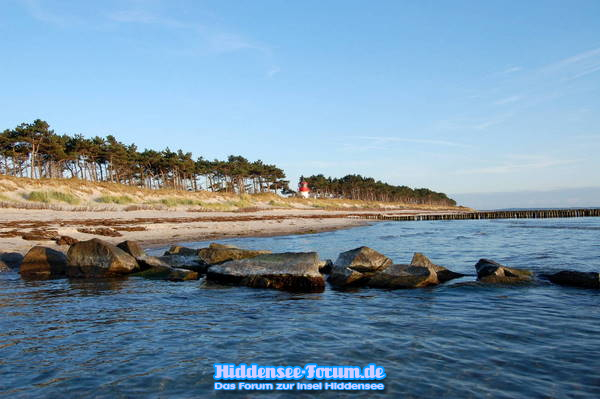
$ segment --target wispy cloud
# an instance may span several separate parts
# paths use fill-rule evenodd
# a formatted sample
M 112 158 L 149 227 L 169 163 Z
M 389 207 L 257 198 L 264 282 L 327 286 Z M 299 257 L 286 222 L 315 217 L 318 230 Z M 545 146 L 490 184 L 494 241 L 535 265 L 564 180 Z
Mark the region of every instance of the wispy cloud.
M 588 50 L 547 65 L 541 68 L 540 72 L 545 75 L 550 74 L 560 74 L 564 80 L 574 80 L 594 73 L 600 70 L 600 48 L 595 48 L 597 49 Z
M 72 16 L 67 17 L 54 12 L 43 6 L 42 2 L 38 0 L 18 0 L 23 6 L 32 18 L 42 22 L 63 27 L 69 24 L 81 22 L 78 19 Z
M 156 10 L 156 7 L 152 8 L 149 2 L 130 2 L 128 8 L 95 11 L 93 17 L 86 17 L 69 14 L 61 14 L 44 6 L 41 0 L 19 0 L 31 17 L 43 22 L 63 27 L 75 25 L 81 25 L 101 27 L 107 23 L 116 24 L 139 24 L 157 27 L 167 30 L 179 30 L 187 33 L 190 39 L 187 44 L 193 43 L 186 49 L 177 49 L 173 52 L 180 54 L 189 54 L 232 53 L 246 50 L 257 52 L 264 58 L 267 65 L 266 76 L 271 77 L 280 72 L 280 68 L 274 61 L 273 51 L 268 45 L 252 39 L 232 30 L 225 30 L 210 24 L 174 17 L 165 12 Z M 103 3 L 98 3 L 98 7 L 102 7 Z
M 511 66 L 501 72 L 501 74 L 510 74 L 518 72 L 522 70 L 523 70 L 523 68 L 518 66 Z
M 273 52 L 269 46 L 265 44 L 235 32 L 222 30 L 214 27 L 207 24 L 193 23 L 163 15 L 159 13 L 154 13 L 146 9 L 134 8 L 114 12 L 107 14 L 108 19 L 116 23 L 145 24 L 154 25 L 169 29 L 177 29 L 189 31 L 191 35 L 195 36 L 199 42 L 203 43 L 206 50 L 215 53 L 231 53 L 246 50 L 255 51 L 261 54 L 266 59 L 269 66 L 266 73 L 267 77 L 272 77 L 280 71 L 279 66 L 275 65 L 273 61 Z
M 519 95 L 515 95 L 509 97 L 503 98 L 493 103 L 496 105 L 504 105 L 513 103 L 519 101 L 522 97 Z
M 462 175 L 485 174 L 504 174 L 520 172 L 535 169 L 543 169 L 574 164 L 578 163 L 582 160 L 574 159 L 556 159 L 544 157 L 518 156 L 513 156 L 506 161 L 496 165 L 480 168 L 457 170 L 456 174 Z
M 128 23 L 151 24 L 160 25 L 165 27 L 187 29 L 193 28 L 193 26 L 172 18 L 162 16 L 140 9 L 129 9 L 117 11 L 107 13 L 106 16 L 109 20 L 119 23 Z
M 372 142 L 375 146 L 383 148 L 383 144 L 396 143 L 410 143 L 432 145 L 440 146 L 459 147 L 470 147 L 470 145 L 458 142 L 452 141 L 432 139 L 411 138 L 407 138 L 390 136 L 354 136 L 353 138 L 364 140 L 368 140 Z
M 270 78 L 277 74 L 281 71 L 280 67 L 273 65 L 267 72 L 267 76 Z
M 486 118 L 484 117 L 474 117 L 470 118 L 466 117 L 459 117 L 452 119 L 441 120 L 435 123 L 435 127 L 442 130 L 479 131 L 483 131 L 489 128 L 502 123 L 511 117 L 512 113 L 511 112 L 500 115 L 494 115 Z

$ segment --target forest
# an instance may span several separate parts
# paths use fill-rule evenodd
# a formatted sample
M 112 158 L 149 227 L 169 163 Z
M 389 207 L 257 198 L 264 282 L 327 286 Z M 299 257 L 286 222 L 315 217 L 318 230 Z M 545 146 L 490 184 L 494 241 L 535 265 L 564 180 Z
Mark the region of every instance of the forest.
M 135 144 L 125 144 L 119 141 L 113 136 L 87 138 L 79 134 L 71 136 L 64 134 L 58 134 L 51 130 L 47 122 L 38 119 L 31 123 L 23 123 L 13 129 L 8 129 L 0 133 L 0 174 L 19 177 L 40 178 L 77 178 L 96 182 L 105 181 L 154 189 L 165 188 L 194 191 L 203 190 L 219 192 L 256 193 L 271 191 L 275 192 L 288 190 L 289 183 L 283 170 L 273 165 L 266 164 L 259 160 L 252 162 L 241 156 L 230 155 L 226 160 L 208 160 L 201 157 L 194 159 L 191 152 L 173 151 L 168 148 L 161 151 L 146 149 L 140 152 Z
M 17 177 L 42 178 L 74 178 L 97 182 L 110 182 L 154 189 L 166 188 L 191 191 L 206 190 L 215 192 L 248 193 L 272 192 L 286 194 L 294 194 L 283 170 L 275 165 L 266 164 L 259 160 L 252 162 L 239 155 L 231 155 L 225 160 L 208 160 L 201 156 L 194 159 L 192 153 L 179 150 L 173 151 L 168 148 L 160 151 L 149 149 L 139 150 L 135 144 L 124 144 L 112 136 L 87 138 L 80 134 L 72 135 L 55 133 L 45 121 L 38 119 L 30 123 L 23 123 L 13 129 L 4 130 L 0 135 L 0 174 Z M 455 201 L 440 193 L 425 188 L 413 189 L 406 186 L 395 186 L 358 175 L 350 175 L 340 178 L 330 178 L 320 174 L 301 178 L 307 181 L 314 194 L 322 198 L 336 198 L 417 204 L 455 205 Z
M 370 201 L 397 202 L 409 204 L 420 204 L 443 205 L 455 206 L 456 202 L 443 193 L 435 192 L 425 188 L 419 188 L 415 189 L 405 186 L 396 186 L 376 180 L 372 178 L 359 175 L 347 175 L 341 178 L 331 178 L 320 174 L 307 177 L 301 177 L 301 180 L 306 181 L 314 194 L 319 197 L 328 198 L 343 198 Z

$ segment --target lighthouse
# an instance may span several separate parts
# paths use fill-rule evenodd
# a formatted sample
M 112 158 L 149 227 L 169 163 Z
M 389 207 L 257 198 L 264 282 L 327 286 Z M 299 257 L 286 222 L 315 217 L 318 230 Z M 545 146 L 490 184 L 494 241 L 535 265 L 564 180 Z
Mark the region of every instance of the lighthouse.
M 299 191 L 300 195 L 304 198 L 308 198 L 309 197 L 310 189 L 308 186 L 308 184 L 306 181 L 302 181 L 299 185 Z

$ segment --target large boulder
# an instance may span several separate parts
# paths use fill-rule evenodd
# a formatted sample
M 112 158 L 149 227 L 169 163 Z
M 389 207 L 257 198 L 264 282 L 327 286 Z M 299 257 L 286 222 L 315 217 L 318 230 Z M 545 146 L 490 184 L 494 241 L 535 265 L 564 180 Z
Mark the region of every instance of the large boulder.
M 372 274 L 387 267 L 393 263 L 391 259 L 380 253 L 368 247 L 363 246 L 341 253 L 333 264 L 328 280 L 333 286 L 340 288 L 365 285 Z
M 411 265 L 397 264 L 393 264 L 373 274 L 369 279 L 367 283 L 368 287 L 394 289 L 419 288 L 438 284 L 438 278 L 435 272 L 427 267 Z
M 172 267 L 172 266 L 162 260 L 163 257 L 144 256 L 138 259 L 144 270 L 143 271 L 132 274 L 132 276 L 136 276 L 157 279 L 163 279 L 171 281 L 182 281 L 195 280 L 199 279 L 199 273 L 194 271 L 185 269 Z
M 566 271 L 561 271 L 552 275 L 546 276 L 550 281 L 556 284 L 562 285 L 579 287 L 586 288 L 593 288 L 597 289 L 600 288 L 600 273 L 596 272 L 584 272 L 568 270 Z
M 20 275 L 24 278 L 46 279 L 64 276 L 67 268 L 67 258 L 62 252 L 49 248 L 41 246 L 35 246 L 28 251 L 23 260 L 20 269 Z
M 488 259 L 480 259 L 475 266 L 478 280 L 485 283 L 493 283 L 506 284 L 526 282 L 531 281 L 533 277 L 533 273 L 528 270 L 510 268 Z
M 319 271 L 319 258 L 317 252 L 309 252 L 305 253 L 288 253 L 262 254 L 251 258 L 232 260 L 209 268 L 207 274 L 207 280 L 225 284 L 240 285 L 258 288 L 272 288 L 282 290 L 302 292 L 320 292 L 324 290 L 324 280 Z
M 146 254 L 137 241 L 127 240 L 117 244 L 117 247 L 121 249 L 127 253 L 135 258 L 137 258 L 145 256 Z
M 267 254 L 271 254 L 271 251 L 263 250 L 248 250 L 235 247 L 212 243 L 206 248 L 198 249 L 197 254 L 201 261 L 209 265 L 214 265 L 233 260 L 238 260 L 255 257 L 259 255 Z
M 416 254 L 415 252 L 411 261 L 411 265 L 425 267 L 432 271 L 436 275 L 438 283 L 443 283 L 450 280 L 457 278 L 463 277 L 464 274 L 454 272 L 442 266 L 437 265 L 431 262 L 424 254 L 417 252 Z
M 116 246 L 99 239 L 94 239 L 87 241 L 82 241 L 72 245 L 69 249 L 67 256 L 68 260 L 67 275 L 70 277 L 81 277 L 85 278 L 96 277 L 113 277 L 128 274 L 138 269 L 138 264 L 135 258 Z

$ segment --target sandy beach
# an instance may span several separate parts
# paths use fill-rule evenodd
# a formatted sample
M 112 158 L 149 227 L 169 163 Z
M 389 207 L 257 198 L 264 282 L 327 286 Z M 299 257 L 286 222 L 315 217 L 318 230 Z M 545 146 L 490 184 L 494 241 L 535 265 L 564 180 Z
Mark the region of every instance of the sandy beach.
M 375 222 L 357 218 L 358 215 L 371 213 L 400 214 L 428 213 L 422 210 L 399 210 L 383 212 L 364 212 L 317 210 L 271 210 L 251 212 L 192 212 L 180 210 L 163 211 L 157 210 L 92 212 L 15 209 L 0 209 L 0 252 L 25 252 L 35 245 L 66 249 L 67 245 L 58 245 L 55 240 L 61 236 L 66 236 L 79 240 L 99 238 L 115 243 L 127 240 L 136 240 L 147 248 L 184 242 L 236 237 L 306 234 L 361 226 Z

